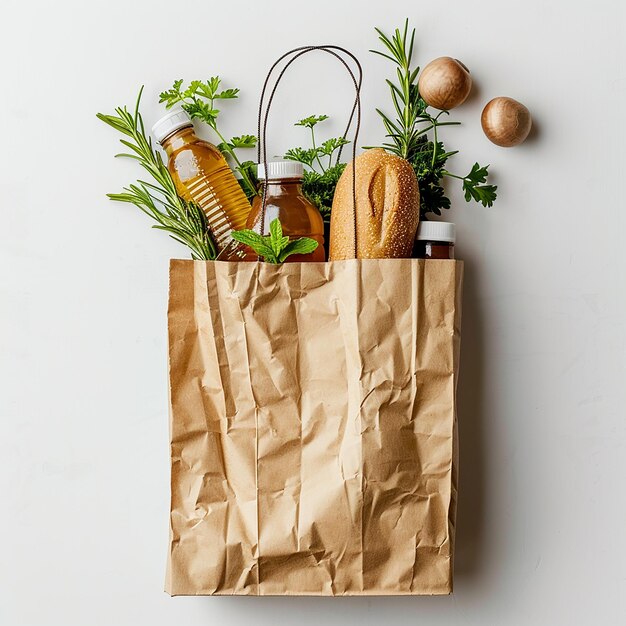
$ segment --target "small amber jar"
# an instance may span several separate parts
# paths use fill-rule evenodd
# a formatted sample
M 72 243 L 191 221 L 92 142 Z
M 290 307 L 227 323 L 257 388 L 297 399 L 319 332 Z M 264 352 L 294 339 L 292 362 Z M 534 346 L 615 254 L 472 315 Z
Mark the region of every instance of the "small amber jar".
M 454 223 L 429 221 L 425 221 L 419 223 L 416 239 L 413 256 L 417 258 L 428 259 L 455 259 L 454 248 L 456 236 Z
M 295 254 L 288 257 L 285 262 L 325 262 L 324 235 L 324 226 L 323 219 L 318 209 L 303 195 L 302 184 L 304 174 L 302 164 L 290 161 L 268 162 L 266 197 L 263 232 L 268 235 L 271 221 L 279 217 L 281 223 L 283 235 L 295 239 L 306 236 L 319 242 L 316 250 L 308 254 Z M 262 188 L 265 182 L 265 171 L 263 163 L 258 165 L 258 176 L 261 186 L 261 193 L 253 201 L 252 208 L 247 220 L 247 228 L 261 232 L 260 221 L 262 209 Z M 248 250 L 246 261 L 254 260 L 258 258 L 252 250 Z

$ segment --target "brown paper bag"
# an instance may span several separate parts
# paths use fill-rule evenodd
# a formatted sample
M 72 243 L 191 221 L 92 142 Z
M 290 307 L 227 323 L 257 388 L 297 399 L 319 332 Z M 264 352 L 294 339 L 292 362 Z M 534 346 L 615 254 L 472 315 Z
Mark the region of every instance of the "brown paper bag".
M 172 595 L 211 594 L 292 595 L 353 595 L 448 594 L 452 589 L 457 450 L 455 393 L 459 352 L 460 293 L 463 267 L 460 262 L 389 259 L 344 261 L 332 263 L 283 264 L 172 261 L 170 269 L 169 340 L 171 416 L 171 533 L 166 590 Z

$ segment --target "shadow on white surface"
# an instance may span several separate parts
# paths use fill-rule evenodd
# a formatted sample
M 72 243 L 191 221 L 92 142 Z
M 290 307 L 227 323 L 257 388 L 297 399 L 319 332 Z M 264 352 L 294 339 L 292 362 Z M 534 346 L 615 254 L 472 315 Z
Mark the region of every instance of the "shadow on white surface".
M 459 497 L 457 513 L 457 527 L 455 551 L 455 587 L 461 585 L 469 578 L 479 575 L 481 564 L 481 554 L 484 548 L 483 525 L 486 492 L 485 479 L 485 456 L 486 452 L 484 418 L 484 315 L 479 296 L 479 277 L 475 266 L 470 259 L 464 259 L 464 273 L 462 321 L 461 360 L 457 397 L 457 407 L 459 426 L 460 467 L 459 472 Z

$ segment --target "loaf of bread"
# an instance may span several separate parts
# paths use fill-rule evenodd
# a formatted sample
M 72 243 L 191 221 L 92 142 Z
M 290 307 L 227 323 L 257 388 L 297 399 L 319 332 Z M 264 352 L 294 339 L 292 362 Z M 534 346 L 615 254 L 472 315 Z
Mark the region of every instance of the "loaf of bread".
M 411 255 L 419 219 L 419 188 L 414 170 L 407 161 L 380 148 L 368 150 L 356 158 L 356 216 L 353 205 L 352 176 L 353 172 L 352 163 L 348 164 L 338 182 L 332 204 L 329 259 L 333 261 L 355 258 L 354 238 L 356 221 L 357 248 L 356 258 L 405 258 Z

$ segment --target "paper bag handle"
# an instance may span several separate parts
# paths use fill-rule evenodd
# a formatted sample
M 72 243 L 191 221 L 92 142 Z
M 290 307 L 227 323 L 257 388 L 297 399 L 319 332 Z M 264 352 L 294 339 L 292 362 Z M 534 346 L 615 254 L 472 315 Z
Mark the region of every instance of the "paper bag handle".
M 272 65 L 267 75 L 262 89 L 259 103 L 257 137 L 257 163 L 263 162 L 265 171 L 261 211 L 260 216 L 260 234 L 264 235 L 265 216 L 267 197 L 268 174 L 267 159 L 266 135 L 269 112 L 277 87 L 288 67 L 301 56 L 312 51 L 319 50 L 330 54 L 339 60 L 349 73 L 355 88 L 355 99 L 347 125 L 342 138 L 346 139 L 356 111 L 356 124 L 354 132 L 354 140 L 352 144 L 352 191 L 354 219 L 354 256 L 357 256 L 356 200 L 356 147 L 361 121 L 360 91 L 362 82 L 362 68 L 357 58 L 349 51 L 339 46 L 333 45 L 312 45 L 296 48 L 285 53 Z M 263 110 L 265 95 L 275 68 L 286 58 L 293 55 L 287 62 L 276 79 L 270 93 L 265 110 Z M 354 61 L 357 68 L 358 80 L 346 61 L 340 54 L 344 54 Z M 341 155 L 342 145 L 338 151 L 337 163 Z

